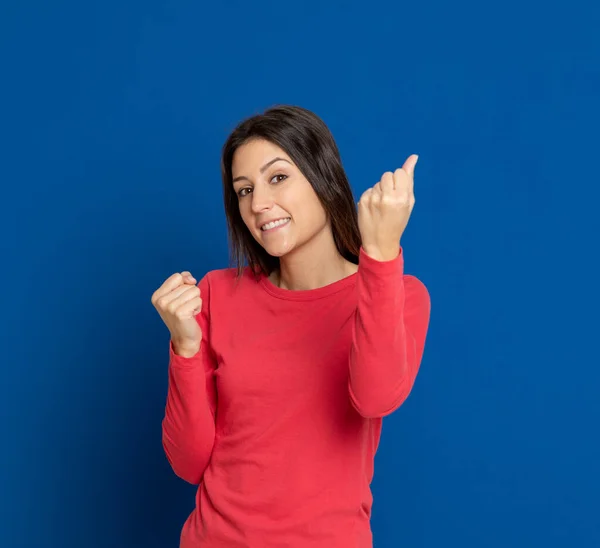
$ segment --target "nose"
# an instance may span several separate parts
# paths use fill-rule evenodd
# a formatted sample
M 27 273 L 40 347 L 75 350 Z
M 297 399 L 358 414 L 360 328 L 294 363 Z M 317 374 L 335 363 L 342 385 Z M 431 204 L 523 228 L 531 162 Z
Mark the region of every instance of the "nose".
M 255 186 L 252 192 L 251 208 L 253 213 L 257 214 L 262 212 L 267 211 L 273 207 L 273 197 L 268 186 L 259 185 L 255 185 Z

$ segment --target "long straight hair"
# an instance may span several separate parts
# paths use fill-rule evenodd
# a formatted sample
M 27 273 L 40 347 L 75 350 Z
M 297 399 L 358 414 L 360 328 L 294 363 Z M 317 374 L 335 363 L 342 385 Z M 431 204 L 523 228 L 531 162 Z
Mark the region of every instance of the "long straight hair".
M 231 133 L 222 148 L 221 168 L 224 203 L 227 220 L 230 246 L 230 266 L 237 267 L 237 279 L 242 276 L 246 263 L 255 275 L 262 274 L 268 275 L 279 266 L 279 258 L 269 255 L 253 237 L 243 221 L 239 209 L 238 198 L 234 190 L 232 180 L 232 162 L 235 151 L 244 144 L 254 139 L 264 139 L 276 145 L 286 152 L 312 186 L 322 205 L 330 222 L 335 244 L 340 255 L 357 265 L 361 241 L 355 200 L 334 139 L 329 129 L 320 117 L 305 108 L 289 105 L 276 105 L 239 123 Z

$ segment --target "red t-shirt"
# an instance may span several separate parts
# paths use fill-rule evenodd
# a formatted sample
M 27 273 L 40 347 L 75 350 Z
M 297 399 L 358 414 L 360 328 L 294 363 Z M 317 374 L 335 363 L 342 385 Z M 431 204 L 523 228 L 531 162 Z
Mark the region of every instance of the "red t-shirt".
M 197 317 L 204 335 L 199 354 L 188 359 L 175 354 L 170 343 L 169 384 L 163 428 L 163 446 L 174 472 L 189 483 L 198 484 L 196 506 L 183 526 L 180 548 L 369 548 L 373 545 L 370 524 L 372 497 L 370 486 L 383 417 L 397 409 L 410 393 L 422 358 L 430 314 L 430 297 L 422 281 L 403 272 L 404 254 L 383 263 L 368 256 L 361 247 L 357 273 L 318 289 L 294 291 L 278 288 L 265 276 L 255 279 L 248 268 L 236 285 L 234 268 L 210 271 L 200 282 L 203 310 Z

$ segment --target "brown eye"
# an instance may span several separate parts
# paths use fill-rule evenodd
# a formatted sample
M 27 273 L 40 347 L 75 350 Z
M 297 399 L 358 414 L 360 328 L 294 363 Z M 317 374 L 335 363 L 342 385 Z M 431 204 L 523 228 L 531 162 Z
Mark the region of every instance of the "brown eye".
M 279 177 L 285 178 L 283 179 L 284 181 L 287 177 L 286 175 L 282 174 L 277 174 L 272 177 L 271 182 L 275 179 Z M 278 182 L 282 182 L 280 179 L 279 181 L 275 181 Z

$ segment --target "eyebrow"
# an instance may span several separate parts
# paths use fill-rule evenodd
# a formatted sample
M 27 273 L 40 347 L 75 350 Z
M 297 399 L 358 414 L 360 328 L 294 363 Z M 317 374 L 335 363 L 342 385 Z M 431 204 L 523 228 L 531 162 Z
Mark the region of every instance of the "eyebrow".
M 260 168 L 260 172 L 261 174 L 265 172 L 271 165 L 278 161 L 284 161 L 291 164 L 291 162 L 290 162 L 284 158 L 279 157 L 275 157 Z M 234 179 L 233 179 L 232 183 L 234 183 L 241 180 L 249 180 L 247 177 L 243 176 L 239 176 Z

